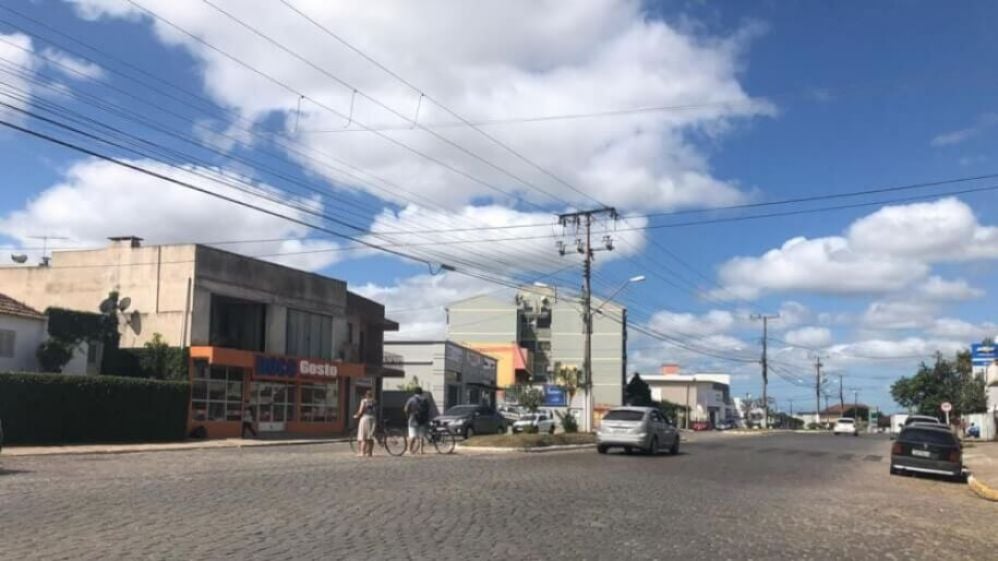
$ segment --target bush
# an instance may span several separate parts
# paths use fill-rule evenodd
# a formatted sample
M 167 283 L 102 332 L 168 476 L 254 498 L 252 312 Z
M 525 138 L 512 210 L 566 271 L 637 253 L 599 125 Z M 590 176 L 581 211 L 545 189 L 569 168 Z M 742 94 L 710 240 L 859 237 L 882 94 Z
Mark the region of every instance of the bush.
M 188 382 L 166 382 L 107 376 L 80 376 L 8 373 L 0 375 L 0 412 L 2 416 L 5 441 L 12 444 L 154 441 L 180 440 L 185 437 L 190 391 Z
M 562 428 L 565 433 L 578 433 L 578 423 L 571 411 L 567 411 L 563 413 L 559 412 L 556 413 L 560 420 Z
M 70 343 L 54 338 L 50 338 L 39 345 L 36 351 L 36 358 L 44 371 L 59 373 L 72 358 L 74 351 L 74 346 Z

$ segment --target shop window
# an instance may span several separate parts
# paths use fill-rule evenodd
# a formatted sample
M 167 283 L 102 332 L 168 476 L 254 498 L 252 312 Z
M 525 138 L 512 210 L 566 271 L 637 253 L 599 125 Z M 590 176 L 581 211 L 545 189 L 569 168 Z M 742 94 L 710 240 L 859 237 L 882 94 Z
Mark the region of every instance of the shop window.
M 193 418 L 198 421 L 240 421 L 242 416 L 243 390 L 243 382 L 244 370 L 240 368 L 233 368 L 215 365 L 209 366 L 205 361 L 196 361 L 195 366 L 195 371 L 191 389 Z
M 294 420 L 294 384 L 261 382 L 255 384 L 256 398 L 254 402 L 258 423 L 282 423 Z
M 287 319 L 286 354 L 293 356 L 331 360 L 333 340 L 332 329 L 332 317 L 330 316 L 288 309 Z
M 301 393 L 300 420 L 304 422 L 331 422 L 337 420 L 339 403 L 338 384 L 334 383 L 328 384 L 312 384 L 306 383 L 301 385 Z
M 260 352 L 264 351 L 266 304 L 230 298 L 212 294 L 211 300 L 210 344 L 215 346 Z

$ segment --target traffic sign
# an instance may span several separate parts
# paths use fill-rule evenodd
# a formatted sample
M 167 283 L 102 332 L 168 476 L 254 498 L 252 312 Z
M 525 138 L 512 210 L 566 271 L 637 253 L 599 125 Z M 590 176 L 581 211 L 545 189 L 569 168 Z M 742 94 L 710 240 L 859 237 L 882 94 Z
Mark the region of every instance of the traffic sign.
M 972 363 L 979 366 L 986 366 L 998 360 L 998 345 L 992 344 L 978 344 L 971 344 Z
M 943 402 L 941 405 L 941 410 L 946 413 L 949 413 L 952 409 L 952 404 L 949 402 Z

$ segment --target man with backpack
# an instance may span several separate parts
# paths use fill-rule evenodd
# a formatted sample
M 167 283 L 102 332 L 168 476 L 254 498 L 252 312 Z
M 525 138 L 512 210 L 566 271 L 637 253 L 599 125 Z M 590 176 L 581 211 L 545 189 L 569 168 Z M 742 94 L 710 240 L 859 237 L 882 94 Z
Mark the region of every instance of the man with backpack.
M 429 424 L 430 408 L 429 400 L 423 394 L 421 387 L 414 387 L 414 395 L 409 398 L 404 407 L 404 411 L 408 419 L 408 438 L 407 447 L 411 454 L 415 454 L 418 446 L 419 454 L 423 454 L 424 437 Z

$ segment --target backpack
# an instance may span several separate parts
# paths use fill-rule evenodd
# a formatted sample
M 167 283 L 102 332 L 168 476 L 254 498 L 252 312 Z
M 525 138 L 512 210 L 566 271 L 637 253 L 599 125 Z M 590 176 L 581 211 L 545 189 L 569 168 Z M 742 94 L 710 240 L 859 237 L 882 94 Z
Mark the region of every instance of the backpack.
M 415 418 L 417 422 L 422 425 L 429 423 L 430 407 L 429 400 L 425 397 L 417 399 L 417 404 Z

